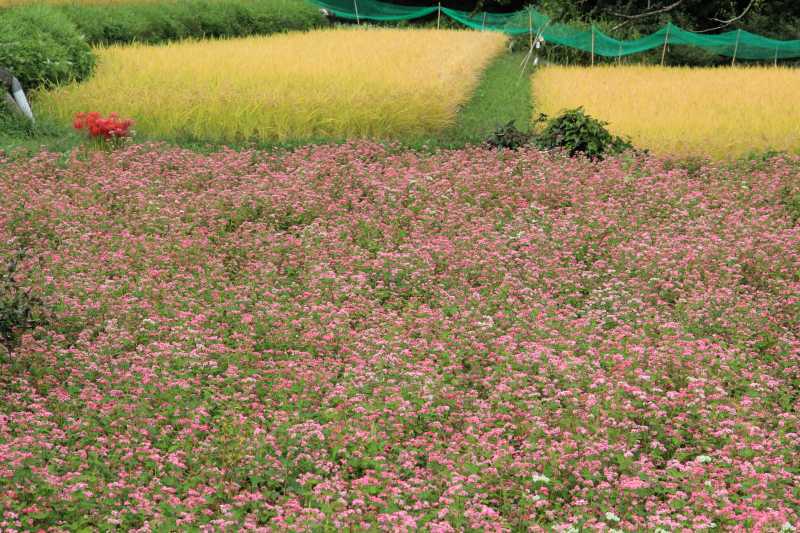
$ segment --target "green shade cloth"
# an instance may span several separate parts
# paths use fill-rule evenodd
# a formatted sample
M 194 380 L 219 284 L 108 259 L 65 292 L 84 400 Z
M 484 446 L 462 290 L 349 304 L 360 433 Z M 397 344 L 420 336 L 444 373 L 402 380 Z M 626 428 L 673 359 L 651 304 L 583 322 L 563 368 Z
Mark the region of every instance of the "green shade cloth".
M 605 57 L 621 57 L 669 45 L 683 45 L 699 47 L 715 54 L 743 59 L 772 60 L 800 57 L 800 40 L 784 41 L 771 39 L 742 30 L 731 31 L 718 34 L 703 34 L 687 31 L 670 23 L 652 34 L 633 40 L 620 40 L 612 38 L 593 27 L 589 29 L 579 29 L 563 23 L 554 23 L 550 18 L 533 8 L 510 13 L 467 12 L 441 7 L 441 13 L 466 26 L 478 30 L 502 32 L 511 35 L 520 35 L 532 32 L 543 37 L 546 42 L 574 48 Z M 313 4 L 325 9 L 337 17 L 354 20 L 398 21 L 419 18 L 437 12 L 440 8 L 436 6 L 428 7 L 403 6 L 371 0 L 310 0 Z
M 313 4 L 325 9 L 336 17 L 355 20 L 360 19 L 387 21 L 409 20 L 426 16 L 437 11 L 438 7 L 409 7 L 368 0 L 349 0 L 345 1 L 335 0 L 310 0 Z

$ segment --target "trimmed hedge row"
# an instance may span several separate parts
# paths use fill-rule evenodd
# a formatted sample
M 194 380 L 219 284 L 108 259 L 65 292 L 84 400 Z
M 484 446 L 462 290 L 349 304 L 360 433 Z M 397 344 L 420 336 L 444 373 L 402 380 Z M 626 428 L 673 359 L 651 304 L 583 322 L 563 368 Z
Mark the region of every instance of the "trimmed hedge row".
M 15 75 L 26 89 L 84 79 L 92 72 L 95 60 L 90 48 L 73 23 L 60 12 L 54 8 L 42 5 L 32 5 L 0 12 L 0 67 L 5 67 Z
M 324 24 L 325 20 L 318 10 L 303 0 L 180 0 L 152 3 L 136 3 L 128 4 L 87 5 L 75 4 L 51 5 L 36 4 L 0 10 L 0 66 L 9 69 L 28 90 L 67 82 L 83 80 L 91 74 L 95 61 L 89 45 L 140 42 L 152 44 L 188 38 L 231 37 L 268 34 L 296 30 L 308 30 Z
M 234 37 L 311 29 L 324 23 L 325 19 L 318 10 L 303 0 L 181 0 L 170 2 L 93 5 L 70 4 L 58 7 L 77 27 L 90 44 L 101 44 L 137 42 L 155 43 L 188 38 L 219 37 Z

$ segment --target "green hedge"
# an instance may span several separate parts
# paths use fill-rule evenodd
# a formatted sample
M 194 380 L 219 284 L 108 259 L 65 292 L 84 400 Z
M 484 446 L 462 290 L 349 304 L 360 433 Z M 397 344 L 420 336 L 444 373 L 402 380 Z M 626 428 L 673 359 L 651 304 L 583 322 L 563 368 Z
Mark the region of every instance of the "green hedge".
M 307 30 L 325 23 L 325 19 L 314 6 L 302 0 L 180 0 L 172 2 L 95 5 L 70 4 L 58 7 L 77 27 L 91 44 L 125 43 L 132 42 L 157 43 L 187 38 L 218 37 L 233 37 L 274 33 L 295 30 Z
M 0 66 L 8 69 L 19 79 L 25 89 L 47 86 L 74 80 L 82 80 L 91 74 L 94 64 L 94 57 L 90 48 L 73 23 L 59 9 L 42 5 L 32 5 L 0 11 Z
M 128 4 L 88 5 L 72 4 L 52 6 L 37 4 L 0 10 L 0 66 L 9 69 L 20 81 L 27 90 L 86 78 L 91 74 L 95 60 L 88 44 L 128 43 L 132 42 L 157 43 L 187 38 L 230 37 L 261 35 L 294 30 L 308 30 L 325 24 L 325 19 L 315 7 L 303 0 L 180 0 L 157 3 L 137 3 L 133 0 Z

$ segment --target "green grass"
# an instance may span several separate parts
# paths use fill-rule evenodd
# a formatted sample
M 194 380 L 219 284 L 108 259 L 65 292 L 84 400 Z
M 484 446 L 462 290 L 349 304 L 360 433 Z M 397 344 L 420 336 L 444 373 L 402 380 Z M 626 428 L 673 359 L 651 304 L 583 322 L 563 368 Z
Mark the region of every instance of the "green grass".
M 6 112 L 0 108 L 0 153 L 5 153 L 20 157 L 27 157 L 41 150 L 43 147 L 56 152 L 67 152 L 79 145 L 83 139 L 70 129 L 47 119 L 38 119 L 37 124 L 32 124 L 26 119 Z
M 520 130 L 529 130 L 531 115 L 530 68 L 521 69 L 525 53 L 504 53 L 492 62 L 484 73 L 470 100 L 460 108 L 454 125 L 440 135 L 401 140 L 400 144 L 409 148 L 419 149 L 458 148 L 470 144 L 479 144 L 486 140 L 496 128 L 513 120 Z M 22 156 L 34 153 L 44 146 L 52 151 L 66 152 L 80 144 L 83 139 L 68 127 L 43 119 L 33 128 L 19 121 L 4 117 L 0 112 L 0 150 Z M 281 143 L 269 142 L 235 145 L 231 148 L 288 149 L 307 144 L 345 141 L 342 139 L 300 139 Z M 203 152 L 214 151 L 221 145 L 193 139 L 183 139 L 173 144 Z M 141 142 L 156 140 L 137 136 L 136 141 Z
M 525 53 L 506 53 L 495 60 L 486 70 L 472 97 L 459 112 L 456 124 L 439 139 L 438 143 L 446 145 L 461 146 L 465 144 L 482 142 L 497 128 L 513 120 L 519 130 L 528 131 L 532 115 L 530 87 L 529 79 L 532 72 L 528 65 L 523 72 L 521 65 L 525 57 Z

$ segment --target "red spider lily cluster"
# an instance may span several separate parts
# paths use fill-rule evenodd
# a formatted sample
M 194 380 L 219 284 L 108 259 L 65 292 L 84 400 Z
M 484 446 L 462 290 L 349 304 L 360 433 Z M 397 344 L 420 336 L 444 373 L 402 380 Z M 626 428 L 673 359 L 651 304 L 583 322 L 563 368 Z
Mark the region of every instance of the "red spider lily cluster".
M 81 130 L 86 131 L 90 138 L 94 138 L 115 139 L 127 137 L 132 133 L 130 129 L 134 122 L 130 119 L 120 119 L 117 113 L 110 113 L 108 117 L 103 118 L 99 112 L 91 112 L 89 113 L 77 113 L 73 121 L 73 127 L 77 130 Z

